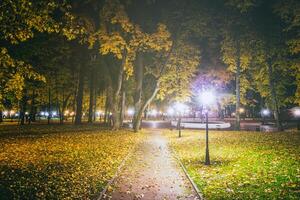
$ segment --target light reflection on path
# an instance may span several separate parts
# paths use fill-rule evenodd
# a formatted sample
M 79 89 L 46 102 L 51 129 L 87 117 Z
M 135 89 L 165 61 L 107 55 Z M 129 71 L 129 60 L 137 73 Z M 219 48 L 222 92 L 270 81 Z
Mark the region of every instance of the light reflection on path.
M 195 193 L 180 166 L 172 156 L 167 143 L 167 139 L 157 130 L 148 130 L 147 139 L 139 146 L 129 162 L 125 165 L 123 170 L 117 179 L 112 194 L 108 194 L 107 199 L 147 199 L 151 200 L 158 199 L 156 200 L 167 199 L 169 200 L 174 199 L 197 199 L 196 193 Z

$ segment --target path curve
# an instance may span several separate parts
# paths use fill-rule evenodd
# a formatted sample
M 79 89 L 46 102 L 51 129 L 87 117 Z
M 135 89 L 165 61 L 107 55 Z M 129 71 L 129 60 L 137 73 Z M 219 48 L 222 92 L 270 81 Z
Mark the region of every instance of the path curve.
M 174 159 L 168 146 L 167 139 L 163 136 L 159 130 L 150 130 L 146 133 L 147 135 L 145 141 L 140 144 L 117 178 L 111 190 L 105 195 L 104 199 L 122 200 L 137 199 L 162 200 L 196 200 L 198 197 L 177 161 Z

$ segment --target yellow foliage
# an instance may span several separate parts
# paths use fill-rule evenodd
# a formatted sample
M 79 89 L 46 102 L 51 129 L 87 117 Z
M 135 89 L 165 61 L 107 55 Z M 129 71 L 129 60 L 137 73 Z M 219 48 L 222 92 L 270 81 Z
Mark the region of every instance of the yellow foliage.
M 172 44 L 170 37 L 171 36 L 165 24 L 157 24 L 157 30 L 154 34 L 149 34 L 142 31 L 139 26 L 132 23 L 126 13 L 124 6 L 117 0 L 111 0 L 106 2 L 101 12 L 101 19 L 103 20 L 101 24 L 100 29 L 89 37 L 90 45 L 91 47 L 95 44 L 96 37 L 99 41 L 100 45 L 99 52 L 104 55 L 111 53 L 118 59 L 124 59 L 123 67 L 127 75 L 132 75 L 133 71 L 133 63 L 135 59 L 137 51 L 168 51 Z
M 2 138 L 0 148 L 0 177 L 4 184 L 0 187 L 8 189 L 15 199 L 19 199 L 23 197 L 30 197 L 48 199 L 63 199 L 67 198 L 74 199 L 90 199 L 96 194 L 102 190 L 107 181 L 111 179 L 120 163 L 123 159 L 135 146 L 141 139 L 138 135 L 125 131 L 114 132 L 105 130 L 84 131 L 79 128 L 75 128 L 73 132 L 52 134 L 34 137 L 30 136 L 26 136 L 17 138 Z
M 35 72 L 32 67 L 31 65 L 27 64 L 22 61 L 14 60 L 14 59 L 10 57 L 6 48 L 0 48 L 0 67 L 1 65 L 0 72 L 0 78 L 2 81 L 2 86 L 0 89 L 1 97 L 3 98 L 5 94 L 12 92 L 13 92 L 16 98 L 20 100 L 23 94 L 23 89 L 25 86 L 25 79 L 30 79 L 34 80 L 45 81 L 45 78 L 41 75 Z M 0 97 L 0 106 L 2 101 Z

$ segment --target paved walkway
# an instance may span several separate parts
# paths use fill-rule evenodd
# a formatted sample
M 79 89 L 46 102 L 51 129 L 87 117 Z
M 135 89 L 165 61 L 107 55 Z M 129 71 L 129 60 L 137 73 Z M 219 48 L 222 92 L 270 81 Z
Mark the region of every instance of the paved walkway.
M 124 167 L 113 185 L 113 190 L 106 194 L 106 199 L 121 199 L 126 200 L 130 199 L 169 200 L 173 199 L 180 200 L 193 200 L 198 199 L 196 194 L 180 166 L 172 156 L 167 144 L 167 140 L 159 131 L 155 130 L 153 131 L 149 131 L 146 141 L 142 143 L 134 154 Z

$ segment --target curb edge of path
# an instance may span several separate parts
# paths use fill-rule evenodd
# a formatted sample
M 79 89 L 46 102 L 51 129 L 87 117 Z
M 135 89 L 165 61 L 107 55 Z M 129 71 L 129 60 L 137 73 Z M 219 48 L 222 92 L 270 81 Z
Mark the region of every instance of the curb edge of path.
M 125 164 L 127 160 L 131 157 L 133 153 L 136 149 L 136 145 L 126 156 L 121 162 L 116 171 L 113 177 L 109 180 L 104 188 L 98 196 L 96 196 L 94 200 L 100 200 L 102 199 L 104 195 L 107 191 L 110 185 L 111 186 L 114 182 L 115 180 L 118 176 L 121 170 Z
M 185 174 L 189 181 L 192 185 L 192 186 L 200 200 L 205 200 L 205 197 L 204 199 L 203 195 L 200 190 L 192 179 L 189 175 L 185 167 L 177 155 L 174 150 L 171 149 L 171 151 L 174 157 L 179 163 Z

